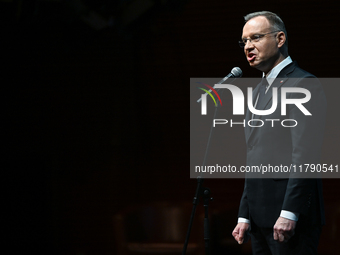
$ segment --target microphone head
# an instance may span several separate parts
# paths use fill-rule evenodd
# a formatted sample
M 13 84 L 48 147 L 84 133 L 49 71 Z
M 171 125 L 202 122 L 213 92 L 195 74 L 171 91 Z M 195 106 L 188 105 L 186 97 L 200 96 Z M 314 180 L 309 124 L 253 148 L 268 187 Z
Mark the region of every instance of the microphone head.
M 232 73 L 234 77 L 242 77 L 242 71 L 239 67 L 235 67 L 231 70 L 231 74 Z

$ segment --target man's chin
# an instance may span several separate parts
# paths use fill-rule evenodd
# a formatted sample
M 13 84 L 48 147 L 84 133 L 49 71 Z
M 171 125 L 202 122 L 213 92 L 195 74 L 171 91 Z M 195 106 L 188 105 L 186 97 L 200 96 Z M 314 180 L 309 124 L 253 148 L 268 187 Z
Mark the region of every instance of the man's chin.
M 257 61 L 253 61 L 249 62 L 248 60 L 248 62 L 250 66 L 250 67 L 255 68 L 261 71 L 263 71 L 263 65 L 260 64 L 262 63 Z
M 248 62 L 250 66 L 251 67 L 256 69 L 262 72 L 264 72 L 265 71 L 263 67 L 264 66 L 260 64 L 262 63 L 254 62 L 256 61 L 252 62 Z
M 256 68 L 256 66 L 259 64 L 255 62 L 257 61 L 251 61 L 249 62 L 248 60 L 248 62 L 251 67 Z

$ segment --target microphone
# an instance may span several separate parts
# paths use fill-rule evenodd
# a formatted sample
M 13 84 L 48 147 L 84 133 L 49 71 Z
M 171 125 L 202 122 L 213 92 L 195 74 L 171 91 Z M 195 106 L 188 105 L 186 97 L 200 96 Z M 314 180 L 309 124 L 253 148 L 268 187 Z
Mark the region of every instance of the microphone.
M 229 78 L 238 78 L 242 77 L 242 70 L 238 67 L 234 67 L 229 74 L 217 83 L 213 86 L 214 89 L 216 84 L 221 84 L 227 80 Z M 201 101 L 201 98 L 200 98 L 196 101 L 199 102 Z M 210 92 L 212 92 L 211 88 L 209 91 Z
M 242 77 L 242 70 L 238 67 L 234 67 L 229 74 L 216 84 L 221 84 L 229 78 L 238 78 Z

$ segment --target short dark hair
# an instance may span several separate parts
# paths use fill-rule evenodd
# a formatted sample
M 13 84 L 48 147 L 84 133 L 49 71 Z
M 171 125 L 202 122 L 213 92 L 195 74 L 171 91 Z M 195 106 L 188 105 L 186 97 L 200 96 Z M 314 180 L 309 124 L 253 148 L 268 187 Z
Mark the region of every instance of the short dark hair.
M 272 12 L 266 11 L 258 11 L 260 12 L 256 12 L 250 13 L 245 16 L 244 17 L 245 23 L 246 23 L 251 19 L 260 16 L 264 16 L 269 22 L 273 28 L 275 32 L 277 30 L 285 32 L 286 40 L 285 45 L 287 50 L 288 48 L 288 37 L 286 29 L 284 23 L 280 17 L 276 14 Z

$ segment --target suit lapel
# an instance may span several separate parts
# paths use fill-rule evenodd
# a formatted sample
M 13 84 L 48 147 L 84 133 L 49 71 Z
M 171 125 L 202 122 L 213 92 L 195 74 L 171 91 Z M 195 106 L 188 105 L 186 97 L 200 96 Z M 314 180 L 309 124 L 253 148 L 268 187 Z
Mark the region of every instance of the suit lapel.
M 269 108 L 270 106 L 268 107 L 269 103 L 272 99 L 272 89 L 276 87 L 279 91 L 279 89 L 288 79 L 288 77 L 289 73 L 293 72 L 296 66 L 297 66 L 296 62 L 294 62 L 284 67 L 281 71 L 271 85 L 270 88 L 265 95 L 265 97 L 261 100 L 260 104 L 256 106 L 256 109 L 260 110 L 264 110 Z M 253 135 L 254 131 L 257 128 L 252 128 L 247 125 L 245 131 L 246 135 L 246 141 L 248 144 L 249 138 Z M 253 93 L 253 102 L 255 102 L 258 91 L 261 83 L 259 83 Z M 246 124 L 251 118 L 252 114 L 249 110 L 249 108 L 248 108 L 246 116 Z M 256 116 L 260 119 L 264 118 L 262 117 L 264 116 Z M 280 100 L 278 97 L 278 102 L 280 102 Z
M 271 100 L 272 100 L 273 92 L 272 92 L 275 87 L 279 90 L 279 89 L 284 83 L 288 78 L 287 77 L 285 78 L 276 78 L 268 90 L 263 99 L 260 103 L 256 108 L 259 110 L 263 110 L 268 109 L 271 107 L 268 105 Z M 257 116 L 261 119 L 264 117 L 262 116 Z

